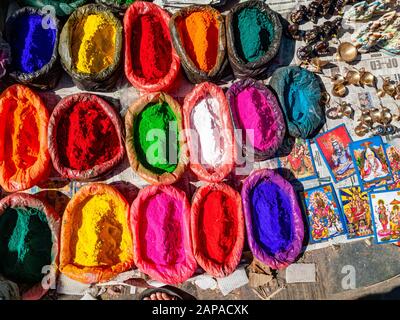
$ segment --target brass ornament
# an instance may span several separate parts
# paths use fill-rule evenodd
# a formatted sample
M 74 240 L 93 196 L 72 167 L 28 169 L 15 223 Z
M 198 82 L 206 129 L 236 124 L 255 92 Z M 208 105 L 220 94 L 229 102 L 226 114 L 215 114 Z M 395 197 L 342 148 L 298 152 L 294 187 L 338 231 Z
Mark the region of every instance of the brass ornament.
M 355 132 L 357 136 L 361 137 L 365 136 L 368 132 L 369 130 L 370 129 L 362 124 L 360 124 L 355 128 Z
M 337 51 L 337 57 L 339 57 L 339 60 L 342 61 L 349 62 L 347 63 L 352 62 L 356 60 L 358 56 L 358 51 L 357 47 L 349 42 L 343 42 L 338 46 Z
M 332 90 L 332 94 L 336 97 L 342 97 L 346 96 L 347 92 L 347 90 L 346 86 L 342 83 L 335 83 Z
M 375 85 L 376 78 L 371 72 L 367 71 L 363 68 L 359 70 L 361 78 L 360 79 L 361 84 L 364 85 L 372 87 L 376 86 Z
M 358 86 L 360 85 L 361 77 L 361 75 L 359 71 L 355 70 L 349 70 L 346 74 L 345 78 L 347 82 L 347 83 Z

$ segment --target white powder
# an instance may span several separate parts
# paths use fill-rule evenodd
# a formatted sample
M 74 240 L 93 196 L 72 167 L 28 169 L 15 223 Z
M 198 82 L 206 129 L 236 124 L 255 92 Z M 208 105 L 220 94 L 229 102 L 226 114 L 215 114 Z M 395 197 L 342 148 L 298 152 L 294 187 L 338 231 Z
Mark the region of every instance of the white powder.
M 196 153 L 201 164 L 208 166 L 216 167 L 222 164 L 224 156 L 223 149 L 223 138 L 221 130 L 223 130 L 220 116 L 221 112 L 219 106 L 218 100 L 212 97 L 203 98 L 192 110 L 191 115 L 191 127 L 197 131 L 197 137 L 192 132 L 192 150 Z

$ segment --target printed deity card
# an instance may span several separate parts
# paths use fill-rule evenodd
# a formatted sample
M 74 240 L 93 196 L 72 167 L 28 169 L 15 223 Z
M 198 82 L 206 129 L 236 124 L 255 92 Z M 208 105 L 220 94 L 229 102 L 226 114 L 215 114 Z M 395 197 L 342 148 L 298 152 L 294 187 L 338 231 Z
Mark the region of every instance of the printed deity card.
M 327 240 L 330 238 L 345 234 L 344 224 L 341 216 L 340 209 L 332 183 L 326 185 L 317 187 L 304 191 L 304 198 L 309 228 L 309 233 L 310 243 L 315 243 Z
M 352 140 L 346 129 L 345 125 L 341 125 L 316 137 L 315 141 L 335 183 L 346 179 L 355 173 L 353 161 L 350 154 L 349 145 L 352 141 Z
M 368 196 L 367 192 L 361 190 L 360 186 L 355 186 L 353 187 L 349 187 L 343 188 L 339 190 L 339 198 L 342 206 L 342 210 L 345 221 L 345 225 L 347 233 L 347 237 L 350 239 L 361 238 L 371 236 L 374 234 L 373 230 L 371 213 Z
M 370 204 L 373 216 L 375 235 L 375 239 L 377 243 L 382 244 L 382 243 L 395 242 L 399 241 L 400 237 L 400 190 L 394 190 L 392 191 L 388 191 L 372 192 L 369 194 Z

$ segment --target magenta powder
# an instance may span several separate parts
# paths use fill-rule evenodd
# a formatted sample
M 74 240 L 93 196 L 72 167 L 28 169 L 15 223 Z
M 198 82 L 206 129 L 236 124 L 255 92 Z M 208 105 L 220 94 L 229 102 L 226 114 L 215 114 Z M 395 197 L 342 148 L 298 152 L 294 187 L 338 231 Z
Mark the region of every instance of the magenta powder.
M 265 151 L 270 148 L 271 141 L 276 140 L 276 132 L 278 129 L 278 125 L 276 121 L 274 121 L 274 117 L 271 111 L 272 107 L 270 102 L 266 98 L 256 87 L 246 87 L 237 95 L 236 112 L 238 120 L 242 129 L 250 130 L 254 130 L 254 135 L 247 133 L 250 141 L 254 148 L 260 151 Z
M 162 270 L 164 265 L 171 265 L 183 263 L 185 260 L 184 242 L 182 236 L 184 233 L 182 219 L 182 202 L 165 193 L 157 193 L 147 199 L 142 208 L 143 212 L 143 223 L 140 227 L 143 246 L 143 258 L 150 261 Z

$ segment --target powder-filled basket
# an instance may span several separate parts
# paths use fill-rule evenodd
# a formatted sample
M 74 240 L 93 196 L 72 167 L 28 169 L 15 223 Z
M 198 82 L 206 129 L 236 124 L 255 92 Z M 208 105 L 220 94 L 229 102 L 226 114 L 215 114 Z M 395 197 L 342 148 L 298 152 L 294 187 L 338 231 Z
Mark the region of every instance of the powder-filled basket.
M 23 193 L 15 193 L 0 200 L 0 274 L 10 280 L 22 285 L 21 288 L 26 287 L 25 291 L 21 293 L 22 299 L 29 300 L 36 300 L 41 298 L 49 290 L 43 284 L 47 277 L 53 277 L 49 280 L 54 283 L 57 275 L 60 226 L 61 222 L 59 216 L 52 207 L 35 196 Z M 42 271 L 49 272 L 47 275 Z
M 226 32 L 228 55 L 229 60 L 234 73 L 237 78 L 265 78 L 270 61 L 276 56 L 280 48 L 282 32 L 282 26 L 277 13 L 270 9 L 268 5 L 261 1 L 255 0 L 236 4 L 229 12 L 226 18 Z
M 42 9 L 47 6 L 51 6 L 53 9 L 56 15 L 62 17 L 70 15 L 74 11 L 79 7 L 85 4 L 88 0 L 17 0 L 21 5 L 25 6 L 29 6 L 37 8 Z M 53 11 L 50 12 L 52 15 Z
M 294 137 L 300 137 L 304 139 L 312 138 L 325 123 L 325 116 L 323 108 L 320 103 L 321 97 L 321 88 L 317 77 L 311 72 L 297 66 L 288 66 L 276 70 L 273 74 L 270 81 L 270 85 L 275 92 L 279 100 L 285 116 L 289 134 Z
M 274 269 L 282 269 L 294 262 L 301 252 L 304 235 L 304 225 L 300 208 L 296 197 L 296 193 L 290 183 L 272 170 L 266 169 L 253 172 L 245 181 L 241 193 L 248 240 L 250 248 L 254 256 L 262 262 Z
M 180 70 L 180 60 L 173 46 L 168 26 L 170 19 L 170 14 L 155 4 L 139 1 L 131 5 L 126 12 L 124 17 L 125 53 L 125 75 L 132 85 L 142 91 L 148 92 L 167 91 L 173 86 Z
M 59 52 L 63 68 L 72 78 L 76 86 L 82 90 L 93 91 L 108 91 L 114 88 L 116 83 L 119 79 L 122 66 L 122 44 L 123 40 L 121 23 L 108 8 L 101 5 L 91 4 L 78 8 L 69 18 L 63 28 L 60 37 Z
M 10 71 L 10 77 L 20 83 L 44 90 L 53 89 L 57 84 L 61 75 L 61 69 L 58 52 L 59 36 L 59 24 L 58 19 L 50 15 L 47 15 L 39 9 L 29 7 L 25 7 L 17 11 L 7 19 L 5 30 L 5 37 L 11 48 L 12 61 Z M 45 28 L 42 24 L 45 23 Z
M 191 210 L 191 224 L 193 251 L 198 264 L 210 275 L 218 278 L 227 276 L 235 270 L 240 261 L 241 256 L 244 243 L 244 219 L 242 209 L 242 203 L 240 194 L 229 186 L 222 183 L 220 184 L 211 184 L 200 187 L 193 196 Z
M 275 156 L 276 152 L 282 144 L 286 131 L 286 127 L 283 114 L 276 97 L 265 85 L 252 79 L 247 79 L 235 83 L 229 88 L 226 94 L 229 104 L 236 133 L 237 142 L 242 148 L 245 154 L 249 155 L 253 155 L 255 160 L 265 160 Z
M 131 227 L 133 232 L 135 265 L 142 271 L 154 279 L 169 284 L 177 284 L 185 281 L 194 274 L 197 264 L 193 255 L 190 231 L 190 205 L 185 193 L 172 186 L 162 185 L 164 186 L 149 186 L 141 190 L 131 206 Z
M 131 168 L 140 176 L 151 184 L 171 184 L 177 181 L 183 175 L 187 161 L 187 156 L 183 151 L 185 142 L 182 138 L 183 124 L 181 109 L 180 105 L 170 96 L 164 93 L 150 93 L 140 98 L 130 106 L 125 117 L 126 141 L 126 148 Z
M 124 128 L 119 115 L 110 104 L 101 98 L 95 95 L 86 93 L 81 93 L 68 96 L 59 102 L 53 111 L 49 123 L 49 150 L 53 163 L 55 169 L 59 172 L 62 177 L 77 180 L 87 180 L 96 178 L 106 173 L 116 166 L 123 158 L 125 153 L 125 149 L 123 139 Z
M 46 179 L 50 171 L 50 156 L 48 150 L 48 129 L 49 117 L 48 112 L 40 96 L 26 86 L 20 85 L 14 85 L 7 88 L 0 97 L 0 186 L 8 192 L 13 192 L 20 191 L 31 188 L 38 183 Z
M 209 6 L 191 6 L 180 10 L 173 15 L 170 22 L 170 27 L 173 44 L 180 58 L 184 70 L 189 80 L 193 83 L 200 83 L 206 81 L 218 81 L 221 77 L 228 63 L 226 55 L 226 40 L 224 20 L 223 16 L 215 9 Z
M 129 223 L 129 205 L 124 197 L 113 187 L 99 183 L 85 185 L 76 193 L 68 204 L 62 217 L 60 263 L 60 271 L 74 280 L 89 284 L 99 282 L 105 282 L 126 271 L 133 267 L 133 250 L 132 235 Z
M 228 104 L 222 89 L 211 83 L 205 82 L 196 86 L 185 98 L 183 109 L 184 119 L 184 126 L 187 133 L 187 140 L 190 157 L 190 167 L 199 179 L 211 182 L 217 182 L 221 181 L 231 172 L 234 167 L 236 158 L 236 145 L 234 139 L 233 127 Z

